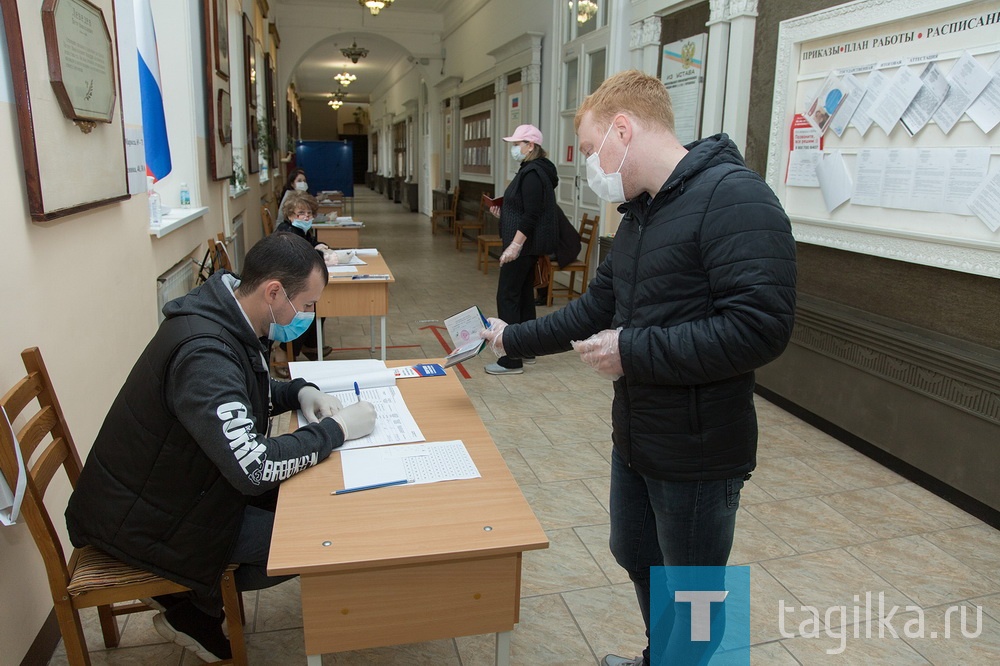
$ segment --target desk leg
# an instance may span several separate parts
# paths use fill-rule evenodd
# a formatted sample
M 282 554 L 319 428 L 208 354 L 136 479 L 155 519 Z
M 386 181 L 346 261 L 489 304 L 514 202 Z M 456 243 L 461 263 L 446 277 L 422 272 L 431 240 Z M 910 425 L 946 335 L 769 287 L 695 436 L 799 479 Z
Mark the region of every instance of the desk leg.
M 510 666 L 510 651 L 511 631 L 496 632 L 496 649 L 495 662 L 496 666 Z
M 307 655 L 307 666 L 322 666 L 322 655 L 314 654 L 312 655 Z
M 314 317 L 316 328 L 316 338 L 317 344 L 316 348 L 318 351 L 318 358 L 323 361 L 323 355 L 322 351 L 324 348 L 322 326 L 322 318 L 318 316 Z
M 370 351 L 373 352 L 376 350 L 375 340 L 374 321 L 374 316 L 370 316 Z
M 386 316 L 382 315 L 381 318 L 381 360 L 384 362 L 386 359 Z

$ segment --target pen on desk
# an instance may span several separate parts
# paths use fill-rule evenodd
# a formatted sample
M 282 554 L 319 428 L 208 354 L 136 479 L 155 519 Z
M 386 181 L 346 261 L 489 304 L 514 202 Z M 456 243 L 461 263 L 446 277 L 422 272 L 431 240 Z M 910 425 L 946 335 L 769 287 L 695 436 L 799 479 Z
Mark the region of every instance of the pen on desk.
M 360 391 L 358 382 L 354 382 L 354 389 L 356 396 L 360 398 Z
M 398 480 L 381 483 L 338 490 L 330 493 L 336 495 L 350 493 L 360 491 L 374 489 L 391 486 L 407 484 L 409 479 L 402 479 Z
M 365 279 L 388 280 L 391 276 L 387 274 L 358 274 L 360 275 L 355 275 L 350 279 L 356 280 Z

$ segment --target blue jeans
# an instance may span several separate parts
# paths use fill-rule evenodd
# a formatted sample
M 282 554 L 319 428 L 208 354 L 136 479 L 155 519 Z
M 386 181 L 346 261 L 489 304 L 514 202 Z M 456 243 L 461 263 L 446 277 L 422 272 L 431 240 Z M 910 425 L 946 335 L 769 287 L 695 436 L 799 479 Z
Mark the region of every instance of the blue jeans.
M 744 476 L 730 479 L 685 482 L 667 481 L 646 477 L 628 467 L 617 451 L 613 451 L 611 468 L 610 513 L 611 524 L 610 549 L 619 565 L 625 569 L 634 584 L 648 639 L 650 623 L 650 566 L 725 566 L 732 546 L 740 494 L 744 481 Z M 669 617 L 657 627 L 669 631 L 673 618 Z M 649 665 L 649 645 L 643 650 L 644 664 Z

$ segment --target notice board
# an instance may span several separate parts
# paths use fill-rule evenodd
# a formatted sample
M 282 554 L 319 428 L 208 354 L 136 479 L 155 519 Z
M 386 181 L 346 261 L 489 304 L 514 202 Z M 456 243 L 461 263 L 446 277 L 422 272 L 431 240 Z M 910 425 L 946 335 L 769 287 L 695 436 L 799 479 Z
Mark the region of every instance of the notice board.
M 785 206 L 797 241 L 987 276 L 1000 278 L 1000 77 L 1000 0 L 885 2 L 881 0 L 861 0 L 780 23 L 766 178 Z

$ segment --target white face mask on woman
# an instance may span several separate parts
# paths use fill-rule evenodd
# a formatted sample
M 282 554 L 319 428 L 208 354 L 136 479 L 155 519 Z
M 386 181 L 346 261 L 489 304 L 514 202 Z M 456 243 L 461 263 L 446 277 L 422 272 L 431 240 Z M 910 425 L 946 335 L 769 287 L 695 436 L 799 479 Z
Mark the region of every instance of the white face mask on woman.
M 303 191 L 303 192 L 308 190 L 308 183 L 305 181 L 299 181 L 295 183 L 295 190 L 298 191 Z
M 518 162 L 520 162 L 524 160 L 526 156 L 521 152 L 520 144 L 515 143 L 511 145 L 510 152 L 512 159 Z
M 607 174 L 600 165 L 599 154 L 614 125 L 612 121 L 601 145 L 596 152 L 590 155 L 586 160 L 588 184 L 599 198 L 610 203 L 621 203 L 626 201 L 622 179 L 620 171 L 626 158 L 630 144 L 626 146 L 625 153 L 617 171 L 611 174 Z

